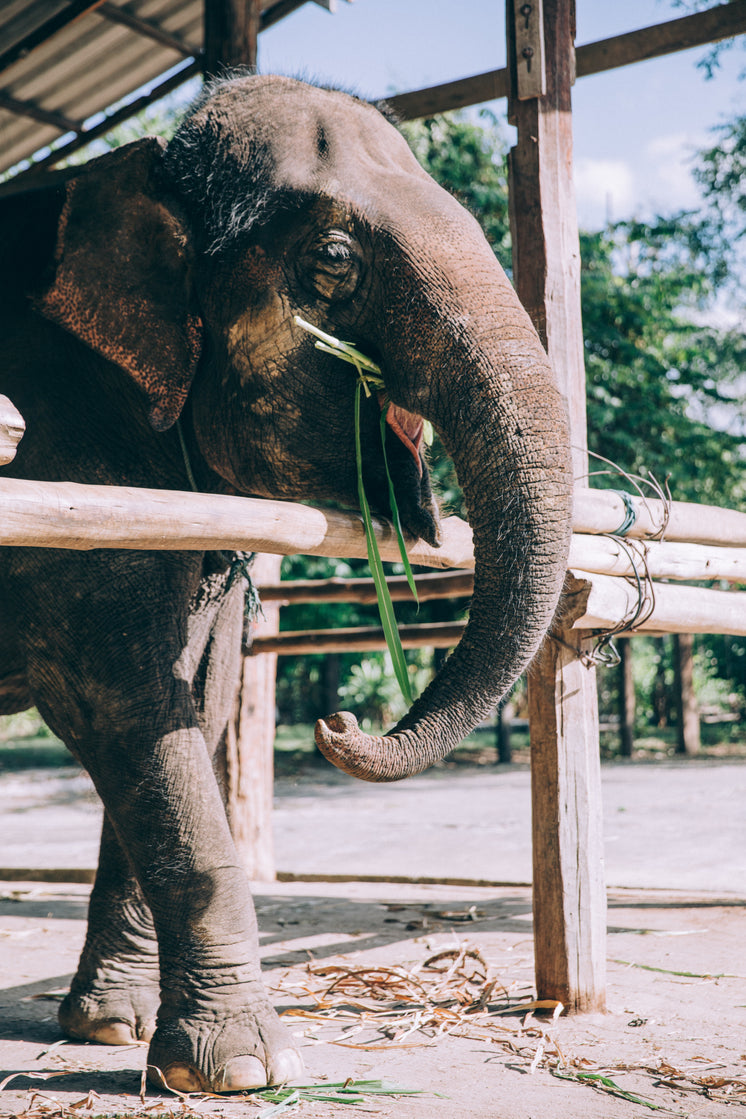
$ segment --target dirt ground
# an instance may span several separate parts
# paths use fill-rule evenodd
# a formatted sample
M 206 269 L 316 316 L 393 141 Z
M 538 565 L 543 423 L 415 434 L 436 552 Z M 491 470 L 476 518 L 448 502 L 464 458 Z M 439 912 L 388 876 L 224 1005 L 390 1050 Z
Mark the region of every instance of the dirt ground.
M 256 894 L 267 980 L 281 1010 L 317 1011 L 316 995 L 328 990 L 339 973 L 318 971 L 338 964 L 358 975 L 356 985 L 340 991 L 330 1021 L 294 1016 L 287 1019 L 303 1050 L 310 1082 L 381 1079 L 423 1093 L 416 1096 L 372 1097 L 354 1108 L 325 1102 L 303 1102 L 293 1113 L 325 1117 L 356 1113 L 412 1119 L 468 1117 L 482 1119 L 613 1119 L 651 1114 L 718 1117 L 737 1114 L 746 1103 L 746 983 L 743 962 L 746 939 L 746 901 L 647 891 L 614 891 L 609 898 L 608 1013 L 558 1019 L 524 1010 L 495 1014 L 506 1005 L 521 1006 L 533 998 L 530 893 L 525 889 L 484 889 L 361 883 L 333 884 L 259 884 Z M 83 938 L 88 886 L 8 883 L 0 901 L 0 957 L 4 982 L 0 998 L 0 1114 L 55 1117 L 85 1114 L 144 1115 L 139 1095 L 146 1049 L 61 1043 L 55 1020 L 55 994 L 67 987 Z M 490 1014 L 464 1015 L 452 1001 L 466 988 L 459 972 L 477 963 L 476 951 L 498 983 L 488 1003 Z M 444 985 L 451 1007 L 429 1001 L 408 977 L 414 967 L 443 952 L 437 967 L 463 963 Z M 394 1040 L 383 1012 L 398 1004 L 402 1034 L 416 1022 L 406 1001 L 408 985 L 418 1004 L 431 1010 L 421 1017 L 453 1029 L 451 1036 L 436 1036 L 432 1025 Z M 231 1097 L 191 1103 L 196 1113 L 242 1117 L 263 1114 L 266 1102 Z M 180 1111 L 178 1099 L 147 1089 L 148 1115 Z M 363 981 L 382 977 L 392 990 L 387 1000 L 373 1000 Z M 597 1076 L 604 1075 L 626 1098 L 611 1094 Z M 355 1007 L 361 1002 L 375 1010 L 366 1017 Z M 371 967 L 402 970 L 369 975 Z
M 608 895 L 608 1013 L 560 1018 L 528 1008 L 534 996 L 530 889 L 518 883 L 522 867 L 519 834 L 504 824 L 525 790 L 526 776 L 462 773 L 419 778 L 382 794 L 369 811 L 367 787 L 359 793 L 311 774 L 278 791 L 278 823 L 297 828 L 297 852 L 281 844 L 281 864 L 304 869 L 313 825 L 329 834 L 334 868 L 343 873 L 348 840 L 357 860 L 384 835 L 365 873 L 429 872 L 434 862 L 476 878 L 497 864 L 480 795 L 500 823 L 499 843 L 516 853 L 503 864 L 517 884 L 488 887 L 370 882 L 292 882 L 255 884 L 266 979 L 303 1051 L 310 1083 L 376 1080 L 417 1091 L 417 1095 L 368 1095 L 356 1106 L 317 1100 L 282 1109 L 300 1118 L 362 1114 L 405 1119 L 631 1119 L 650 1114 L 716 1118 L 746 1113 L 746 893 L 737 889 L 745 766 L 719 769 L 648 767 L 638 786 L 635 768 L 613 767 L 604 778 L 609 853 L 632 844 L 626 863 L 613 861 L 615 882 L 631 877 L 631 887 L 613 886 Z M 55 1017 L 57 996 L 68 984 L 83 941 L 88 890 L 85 884 L 9 881 L 0 887 L 0 1115 L 53 1119 L 78 1115 L 220 1115 L 239 1118 L 282 1112 L 261 1098 L 244 1096 L 182 1101 L 149 1088 L 143 1103 L 139 1096 L 146 1049 L 61 1043 Z M 9 840 L 3 865 L 30 865 L 23 856 L 35 855 L 46 866 L 72 865 L 62 829 L 42 850 L 30 791 L 24 809 L 13 816 L 4 797 L 0 825 Z M 648 802 L 658 805 L 658 817 L 637 840 L 619 827 L 640 827 Z M 640 888 L 634 875 L 639 861 L 663 888 Z M 708 780 L 723 793 L 705 814 Z M 76 796 L 56 807 L 74 815 Z M 460 801 L 449 818 L 441 798 Z M 417 834 L 433 862 L 414 850 Z M 82 821 L 93 811 L 81 792 Z

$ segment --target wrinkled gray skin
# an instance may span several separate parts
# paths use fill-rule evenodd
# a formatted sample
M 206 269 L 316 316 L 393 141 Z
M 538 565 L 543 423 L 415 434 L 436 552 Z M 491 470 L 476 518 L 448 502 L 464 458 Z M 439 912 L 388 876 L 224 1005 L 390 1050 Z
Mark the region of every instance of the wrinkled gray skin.
M 569 534 L 570 477 L 564 411 L 539 341 L 474 220 L 420 169 L 400 135 L 375 109 L 350 97 L 273 77 L 229 80 L 199 104 L 170 145 L 144 140 L 49 180 L 45 188 L 0 202 L 3 276 L 0 386 L 26 418 L 27 432 L 8 474 L 30 478 L 188 489 L 175 423 L 180 415 L 200 489 L 356 503 L 353 433 L 354 372 L 314 349 L 313 340 L 293 323 L 295 313 L 358 346 L 380 362 L 394 409 L 387 445 L 406 531 L 437 541 L 437 516 L 419 451 L 420 416 L 431 420 L 458 467 L 475 535 L 476 584 L 470 622 L 461 644 L 397 729 L 381 740 L 361 735 L 352 715 L 333 715 L 317 727 L 319 745 L 336 765 L 369 780 L 392 780 L 419 771 L 447 752 L 480 720 L 532 658 L 552 618 L 561 588 Z M 240 584 L 226 595 L 206 593 L 225 576 L 225 560 L 210 554 L 4 549 L 0 569 L 0 712 L 34 704 L 89 771 L 107 809 L 84 954 L 59 1019 L 67 1035 L 117 1044 L 150 1037 L 151 1079 L 161 1070 L 173 1088 L 224 1091 L 294 1078 L 302 1064 L 260 985 L 255 921 L 248 885 L 233 846 L 210 760 L 234 697 L 241 628 Z M 375 511 L 388 513 L 378 434 L 379 402 L 364 405 L 363 438 L 368 491 Z

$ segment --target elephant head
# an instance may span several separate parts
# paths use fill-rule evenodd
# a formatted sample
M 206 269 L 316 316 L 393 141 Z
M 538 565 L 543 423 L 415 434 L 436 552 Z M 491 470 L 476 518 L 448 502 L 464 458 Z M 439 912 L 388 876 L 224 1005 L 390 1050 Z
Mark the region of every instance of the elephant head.
M 388 454 L 405 531 L 437 544 L 438 520 L 421 447 L 422 417 L 433 423 L 456 466 L 474 534 L 475 588 L 468 626 L 457 648 L 399 725 L 382 739 L 361 733 L 352 714 L 339 713 L 317 724 L 318 745 L 337 766 L 368 780 L 393 780 L 422 770 L 452 749 L 491 709 L 533 657 L 551 621 L 562 586 L 570 531 L 571 480 L 565 410 L 539 339 L 474 219 L 420 168 L 400 133 L 375 107 L 348 95 L 283 78 L 260 76 L 228 79 L 207 89 L 168 145 L 144 140 L 96 161 L 69 183 L 60 222 L 55 279 L 40 301 L 43 311 L 127 372 L 139 384 L 151 426 L 165 433 L 181 413 L 189 438 L 211 473 L 239 492 L 292 499 L 313 498 L 357 506 L 353 421 L 355 375 L 351 368 L 315 348 L 313 339 L 295 323 L 296 315 L 355 345 L 379 363 L 391 403 Z M 366 402 L 362 421 L 366 488 L 373 511 L 388 515 L 387 488 L 378 433 L 381 406 L 374 397 Z M 107 253 L 91 263 L 90 241 L 103 245 Z

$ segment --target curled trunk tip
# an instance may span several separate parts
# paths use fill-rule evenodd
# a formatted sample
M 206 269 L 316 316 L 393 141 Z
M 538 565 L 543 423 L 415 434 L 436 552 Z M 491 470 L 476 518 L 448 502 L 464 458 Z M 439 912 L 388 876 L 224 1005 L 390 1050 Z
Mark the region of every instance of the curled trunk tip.
M 432 763 L 428 760 L 414 768 L 409 767 L 403 757 L 398 736 L 373 736 L 362 732 L 353 713 L 342 711 L 317 721 L 315 729 L 315 740 L 319 749 L 330 762 L 338 768 L 356 778 L 373 782 L 397 780 L 410 775 Z

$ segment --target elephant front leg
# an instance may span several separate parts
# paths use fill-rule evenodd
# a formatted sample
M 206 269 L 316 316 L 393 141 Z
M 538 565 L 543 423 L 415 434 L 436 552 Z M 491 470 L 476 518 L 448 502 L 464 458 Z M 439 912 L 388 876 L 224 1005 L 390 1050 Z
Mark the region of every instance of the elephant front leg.
M 158 736 L 150 753 L 122 752 L 113 777 L 110 764 L 95 779 L 113 824 L 124 845 L 153 918 L 160 955 L 160 1004 L 147 1058 L 150 1082 L 180 1091 L 231 1091 L 285 1082 L 302 1074 L 302 1062 L 265 992 L 260 971 L 256 922 L 247 877 L 236 854 L 202 734 L 195 725 Z
M 154 1031 L 159 999 L 159 975 L 158 948 L 152 916 L 109 820 L 105 814 L 102 831 L 98 869 L 90 900 L 86 940 L 70 991 L 61 1004 L 59 1012 L 60 1027 L 67 1036 L 101 1043 L 119 1045 L 150 1040 Z

